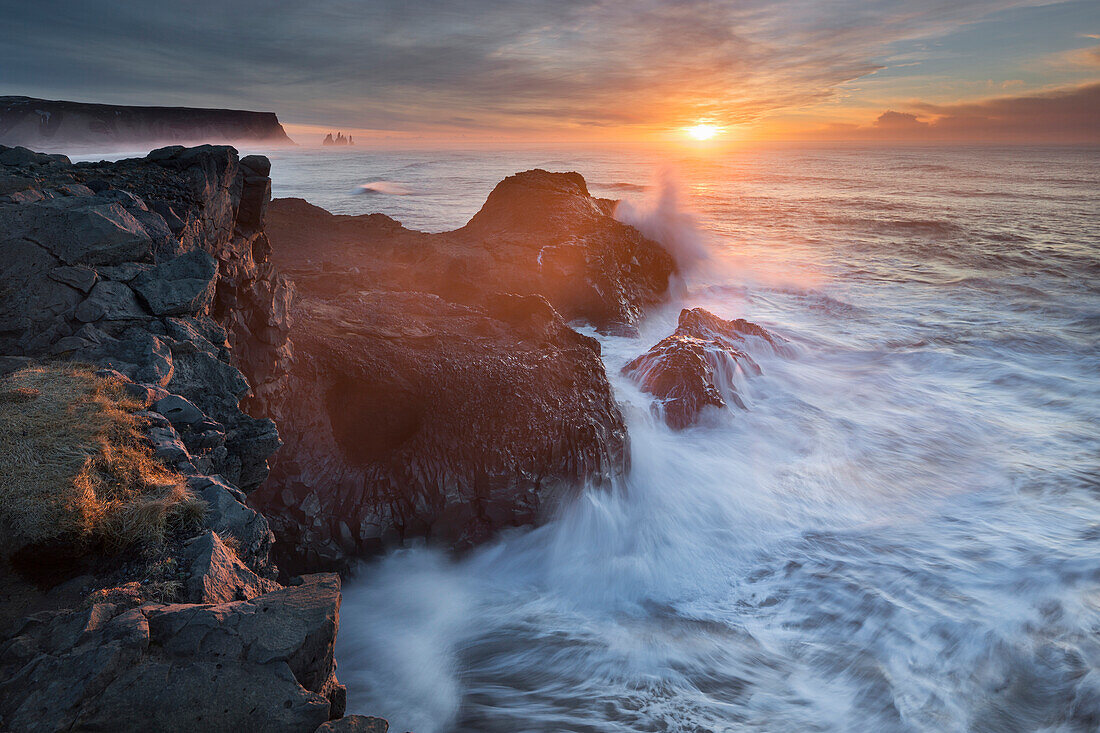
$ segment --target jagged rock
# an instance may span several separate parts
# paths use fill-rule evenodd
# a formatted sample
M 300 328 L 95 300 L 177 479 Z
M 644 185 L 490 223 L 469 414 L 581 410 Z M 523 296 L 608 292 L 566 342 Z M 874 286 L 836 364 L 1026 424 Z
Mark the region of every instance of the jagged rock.
M 4 354 L 22 354 L 22 345 L 35 340 L 42 334 L 62 323 L 84 297 L 79 291 L 50 277 L 51 273 L 60 262 L 43 247 L 24 238 L 6 238 L 3 228 L 3 211 L 0 205 L 0 249 L 3 253 L 0 263 L 0 342 Z M 67 334 L 58 334 L 55 338 L 61 338 Z
M 330 718 L 342 715 L 343 689 L 336 680 L 333 645 L 339 622 L 339 578 L 333 575 L 303 577 L 301 585 L 277 590 L 249 600 L 213 605 L 145 605 L 127 610 L 104 602 L 84 611 L 47 614 L 28 618 L 0 650 L 0 718 L 9 730 L 112 730 L 312 731 Z
M 703 409 L 709 406 L 724 408 L 731 402 L 744 410 L 745 405 L 738 393 L 738 383 L 745 375 L 760 375 L 760 367 L 743 349 L 747 343 L 757 339 L 770 348 L 780 349 L 781 339 L 756 324 L 740 319 L 725 321 L 702 309 L 681 310 L 676 330 L 649 350 L 626 365 L 622 371 L 637 382 L 644 391 L 657 397 L 654 407 L 672 428 L 683 429 L 697 422 Z
M 128 283 L 135 279 L 138 276 L 154 267 L 153 265 L 145 263 L 121 263 L 123 264 L 108 266 L 100 266 L 97 271 L 102 277 L 111 280 Z
M 388 733 L 389 727 L 389 722 L 382 718 L 357 715 L 352 715 L 323 723 L 315 733 Z
M 191 456 L 178 433 L 168 420 L 156 412 L 137 413 L 148 422 L 146 433 L 153 449 L 154 456 L 175 470 L 187 473 L 193 473 L 195 469 Z
M 286 593 L 277 589 L 270 552 L 274 539 L 267 520 L 248 505 L 239 486 L 250 490 L 267 476 L 267 458 L 280 444 L 274 422 L 241 411 L 251 388 L 242 371 L 258 374 L 258 386 L 277 391 L 289 354 L 290 287 L 269 262 L 270 246 L 262 230 L 268 190 L 267 160 L 257 156 L 240 166 L 232 149 L 206 146 L 197 149 L 167 148 L 142 159 L 71 165 L 54 160 L 0 169 L 0 371 L 19 367 L 32 358 L 66 358 L 98 365 L 103 376 L 115 380 L 146 409 L 147 433 L 158 458 L 187 476 L 188 486 L 208 503 L 207 534 L 188 546 L 192 598 L 205 601 L 253 600 L 198 606 L 137 606 L 155 594 L 145 585 L 101 574 L 114 571 L 87 565 L 107 587 L 93 594 L 94 618 L 69 613 L 32 620 L 0 647 L 0 729 L 221 730 L 314 730 L 323 720 L 343 714 L 346 691 L 334 680 L 331 650 L 339 583 L 327 583 L 328 622 L 299 603 L 320 592 L 312 579 Z M 168 575 L 164 595 L 179 576 Z
M 123 283 L 111 281 L 102 281 L 95 284 L 87 298 L 77 306 L 74 312 L 76 320 L 86 323 L 104 320 L 109 321 L 122 321 L 148 319 L 148 315 L 137 301 L 133 291 Z
M 318 287 L 354 289 L 369 281 L 375 289 L 431 292 L 454 302 L 481 305 L 485 296 L 494 291 L 543 295 L 566 320 L 584 320 L 606 331 L 634 325 L 646 307 L 662 300 L 675 267 L 672 257 L 662 247 L 611 216 L 612 203 L 591 196 L 581 175 L 533 170 L 513 175 L 498 184 L 478 213 L 462 229 L 437 235 L 407 230 L 385 215 L 336 216 L 298 199 L 273 200 L 269 210 L 267 232 L 273 243 L 273 259 L 303 288 Z M 359 275 L 319 272 L 315 263 L 340 262 L 339 273 L 357 267 Z M 487 293 L 485 282 L 494 283 Z
M 213 299 L 217 275 L 217 262 L 210 254 L 202 250 L 194 250 L 139 274 L 132 282 L 133 288 L 156 316 L 175 316 L 202 312 L 209 307 Z
M 255 176 L 265 177 L 270 175 L 271 165 L 270 161 L 266 156 L 258 155 L 249 155 L 240 159 L 240 164 L 242 168 L 246 169 L 246 173 Z
M 13 205 L 0 205 L 0 219 L 9 238 L 22 237 L 38 243 L 68 265 L 84 264 L 89 265 L 109 264 L 116 261 L 137 260 L 150 257 L 152 252 L 152 241 L 142 225 L 130 212 L 117 203 L 97 203 L 95 198 L 68 197 L 48 199 L 31 204 Z
M 209 507 L 207 526 L 223 537 L 230 536 L 235 539 L 240 557 L 251 569 L 266 577 L 269 569 L 268 555 L 274 541 L 274 536 L 265 517 L 247 505 L 244 493 L 218 476 L 195 476 L 188 479 L 188 487 L 206 501 Z
M 260 577 L 250 570 L 222 540 L 216 532 L 208 531 L 189 542 L 184 554 L 189 561 L 191 575 L 187 584 L 187 598 L 194 603 L 216 604 L 252 599 L 265 593 L 277 590 L 280 586 L 273 581 Z
M 64 283 L 85 293 L 89 292 L 95 284 L 98 277 L 96 271 L 88 267 L 76 266 L 62 266 L 51 269 L 49 274 L 50 278 L 58 282 Z
M 205 416 L 193 403 L 178 395 L 168 394 L 154 404 L 155 411 L 166 417 L 173 426 L 193 425 L 203 420 Z
M 270 405 L 288 443 L 277 456 L 273 478 L 253 498 L 271 517 L 281 542 L 276 546 L 279 564 L 292 571 L 307 567 L 338 567 L 356 554 L 380 550 L 386 541 L 423 536 L 446 546 L 466 547 L 485 539 L 497 528 L 532 523 L 560 498 L 587 483 L 600 486 L 625 469 L 625 427 L 599 359 L 599 342 L 570 330 L 544 298 L 503 294 L 489 299 L 489 310 L 454 304 L 425 293 L 370 293 L 344 298 L 298 300 L 298 320 L 304 327 L 292 330 L 296 359 L 287 387 Z

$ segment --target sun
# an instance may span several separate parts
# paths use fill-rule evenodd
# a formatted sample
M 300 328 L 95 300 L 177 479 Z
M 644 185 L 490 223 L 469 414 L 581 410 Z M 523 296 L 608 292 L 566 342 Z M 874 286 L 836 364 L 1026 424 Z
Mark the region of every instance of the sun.
M 702 141 L 714 138 L 722 129 L 712 124 L 701 123 L 690 127 L 685 128 L 686 133 L 694 139 Z

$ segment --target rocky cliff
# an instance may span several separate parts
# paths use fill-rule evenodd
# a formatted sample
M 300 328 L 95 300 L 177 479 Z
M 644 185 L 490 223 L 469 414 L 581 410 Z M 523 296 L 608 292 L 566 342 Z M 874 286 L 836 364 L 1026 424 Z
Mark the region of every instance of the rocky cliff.
M 0 146 L 0 372 L 13 378 L 75 362 L 99 371 L 85 375 L 126 397 L 120 404 L 138 412 L 124 420 L 146 431 L 142 446 L 74 446 L 94 465 L 118 463 L 112 452 L 126 450 L 159 462 L 158 482 L 180 481 L 179 494 L 202 509 L 198 524 L 178 522 L 161 531 L 156 542 L 132 542 L 121 549 L 65 531 L 19 548 L 21 534 L 4 530 L 0 617 L 10 621 L 20 610 L 38 612 L 11 625 L 0 644 L 0 730 L 271 730 L 308 732 L 344 712 L 344 689 L 336 680 L 333 647 L 339 619 L 340 581 L 336 575 L 306 576 L 281 587 L 270 559 L 273 535 L 265 517 L 250 506 L 245 493 L 263 482 L 280 437 L 272 420 L 250 416 L 240 405 L 253 386 L 276 390 L 287 354 L 289 284 L 275 272 L 262 224 L 271 189 L 268 160 L 222 147 L 164 148 L 138 160 L 71 165 L 66 158 Z M 4 436 L 4 455 L 33 475 L 35 461 L 57 462 L 37 445 L 49 445 L 50 435 L 23 433 Z M 15 379 L 0 389 L 4 409 L 37 411 L 46 394 Z M 109 510 L 119 491 L 107 482 L 82 482 L 78 498 Z M 6 505 L 0 515 L 10 523 L 13 509 Z M 71 423 L 78 404 L 61 415 Z M 131 512 L 127 521 L 147 521 Z
M 109 105 L 35 99 L 28 97 L 0 96 L 0 144 L 29 146 L 35 149 L 63 150 L 84 147 L 99 150 L 178 143 L 232 143 L 271 146 L 292 144 L 274 113 L 219 109 Z
M 270 208 L 268 226 L 274 261 L 296 284 L 291 334 L 294 348 L 285 390 L 260 392 L 257 398 L 282 427 L 286 443 L 277 456 L 271 480 L 254 496 L 276 525 L 284 568 L 341 568 L 349 560 L 419 536 L 452 549 L 480 543 L 501 528 L 534 523 L 550 514 L 559 501 L 585 486 L 607 486 L 626 470 L 626 429 L 602 365 L 599 343 L 570 329 L 565 319 L 583 321 L 607 330 L 631 329 L 645 307 L 662 299 L 675 265 L 665 249 L 610 216 L 611 203 L 591 197 L 580 175 L 535 171 L 514 175 L 499 184 L 469 225 L 453 232 L 430 234 L 409 230 L 384 215 L 336 216 L 298 199 L 276 200 Z
M 501 528 L 536 522 L 573 491 L 610 484 L 627 469 L 627 430 L 603 368 L 599 343 L 566 323 L 582 321 L 605 331 L 631 330 L 646 307 L 663 297 L 675 264 L 661 246 L 610 217 L 611 203 L 591 197 L 580 175 L 529 171 L 504 180 L 467 227 L 440 235 L 409 231 L 386 216 L 338 217 L 298 200 L 270 202 L 269 161 L 224 147 L 161 148 L 138 160 L 72 164 L 66 157 L 0 146 L 0 376 L 0 402 L 33 411 L 43 396 L 16 378 L 61 363 L 126 399 L 125 424 L 141 426 L 143 451 L 180 482 L 173 495 L 204 503 L 201 523 L 170 525 L 156 544 L 110 557 L 105 542 L 76 544 L 69 534 L 0 549 L 0 571 L 26 586 L 23 598 L 0 598 L 0 621 L 39 610 L 13 624 L 0 649 L 0 730 L 178 729 L 310 731 L 344 711 L 332 653 L 340 599 L 337 575 L 294 576 L 299 571 L 346 567 L 354 559 L 418 537 L 458 550 L 483 541 Z M 38 451 L 25 434 L 0 447 L 32 469 Z M 384 730 L 384 721 L 357 719 L 329 725 L 325 730 Z

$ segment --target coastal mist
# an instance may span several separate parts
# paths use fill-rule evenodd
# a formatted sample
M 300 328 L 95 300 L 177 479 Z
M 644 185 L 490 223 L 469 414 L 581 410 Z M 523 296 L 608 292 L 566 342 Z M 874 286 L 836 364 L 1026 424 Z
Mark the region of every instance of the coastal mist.
M 395 731 L 699 731 L 756 730 L 1085 731 L 1100 728 L 1100 437 L 1095 415 L 1100 414 L 1100 154 L 1091 148 L 787 148 L 714 153 L 630 150 L 473 152 L 283 151 L 272 155 L 274 196 L 298 196 L 336 213 L 384 212 L 411 228 L 441 231 L 463 226 L 502 177 L 529 168 L 581 172 L 594 196 L 624 200 L 616 214 L 677 253 L 683 275 L 668 305 L 648 316 L 637 335 L 595 335 L 629 428 L 631 472 L 612 490 L 585 490 L 546 525 L 511 532 L 456 559 L 426 547 L 409 547 L 364 564 L 346 585 L 336 653 L 350 711 L 385 716 Z M 706 408 L 698 425 L 673 431 L 622 368 L 674 330 L 681 309 L 700 306 L 723 318 L 747 318 L 782 339 L 781 348 L 744 347 L 760 371 L 733 374 L 744 407 Z

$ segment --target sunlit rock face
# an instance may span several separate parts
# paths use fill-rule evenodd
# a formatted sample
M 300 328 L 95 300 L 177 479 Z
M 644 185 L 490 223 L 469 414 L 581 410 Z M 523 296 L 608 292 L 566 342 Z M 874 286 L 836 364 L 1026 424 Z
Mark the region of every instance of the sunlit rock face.
M 628 363 L 622 372 L 636 381 L 644 391 L 655 396 L 654 408 L 671 428 L 682 429 L 695 424 L 706 407 L 726 408 L 730 403 L 744 410 L 745 404 L 738 392 L 738 383 L 746 377 L 761 374 L 760 366 L 743 350 L 755 339 L 771 349 L 780 347 L 781 339 L 754 323 L 741 319 L 726 321 L 703 309 L 682 309 L 675 332 L 659 342 L 647 352 Z
M 296 282 L 291 375 L 287 389 L 263 395 L 264 410 L 278 422 L 286 443 L 277 456 L 272 478 L 256 496 L 276 523 L 278 563 L 286 570 L 342 567 L 350 558 L 419 536 L 446 547 L 467 548 L 505 527 L 536 522 L 561 495 L 585 485 L 605 485 L 625 469 L 626 431 L 599 357 L 598 343 L 569 329 L 564 320 L 579 319 L 604 328 L 631 328 L 646 306 L 664 297 L 674 261 L 659 245 L 609 216 L 612 203 L 591 197 L 580 175 L 528 171 L 502 181 L 467 227 L 442 234 L 415 233 L 385 215 L 337 216 L 297 199 L 272 201 L 267 224 L 274 262 Z
M 336 216 L 299 199 L 274 200 L 270 208 L 268 230 L 274 244 L 274 258 L 284 270 L 295 273 L 295 281 L 322 275 L 330 288 L 356 288 L 371 282 L 371 288 L 431 292 L 457 304 L 482 305 L 487 294 L 502 292 L 543 295 L 566 321 L 585 321 L 603 330 L 631 329 L 646 307 L 664 299 L 675 266 L 672 258 L 660 245 L 609 215 L 614 202 L 591 197 L 580 174 L 532 170 L 512 176 L 498 184 L 482 208 L 464 228 L 434 235 L 407 229 L 385 215 Z
M 470 547 L 504 527 L 534 523 L 563 495 L 586 484 L 604 485 L 625 468 L 625 427 L 599 359 L 599 343 L 568 328 L 545 300 L 537 296 L 497 295 L 483 308 L 450 303 L 433 294 L 370 291 L 326 299 L 305 290 L 298 302 L 294 340 L 295 362 L 289 386 L 269 406 L 285 437 L 268 484 L 254 496 L 271 517 L 279 540 L 277 559 L 282 570 L 342 566 L 348 559 L 420 536 L 448 548 Z
M 66 158 L 0 145 L 0 375 L 39 361 L 73 361 L 95 365 L 94 378 L 115 382 L 141 431 L 119 445 L 147 442 L 144 461 L 161 463 L 202 502 L 192 520 L 164 529 L 165 539 L 116 555 L 105 552 L 104 542 L 65 531 L 34 540 L 4 536 L 4 583 L 13 582 L 9 567 L 36 588 L 0 599 L 0 617 L 14 617 L 41 603 L 50 609 L 10 626 L 0 642 L 0 727 L 12 730 L 194 730 L 213 725 L 218 729 L 311 731 L 344 711 L 346 692 L 336 679 L 333 654 L 340 602 L 340 580 L 336 575 L 308 576 L 285 588 L 277 584 L 269 553 L 274 539 L 268 521 L 248 503 L 245 493 L 267 478 L 267 458 L 280 444 L 274 422 L 241 409 L 252 388 L 260 395 L 284 391 L 290 285 L 275 272 L 263 226 L 270 190 L 269 161 L 224 147 L 162 148 L 140 159 L 74 165 Z M 116 448 L 90 440 L 57 450 L 93 457 Z M 0 414 L 7 415 L 14 394 L 39 399 L 33 391 L 3 394 Z M 75 402 L 49 418 L 63 432 L 56 414 L 84 415 Z M 50 451 L 16 442 L 17 453 L 49 455 Z M 68 595 L 50 599 L 56 586 Z
M 610 216 L 613 202 L 591 197 L 584 180 L 578 173 L 549 173 L 540 169 L 512 175 L 497 185 L 482 208 L 459 233 L 483 242 L 493 252 L 505 256 L 519 281 L 512 289 L 518 292 L 536 292 L 546 297 L 567 320 L 577 319 L 589 322 L 602 330 L 614 330 L 635 325 L 645 307 L 662 299 L 675 266 L 671 256 L 658 244 Z

